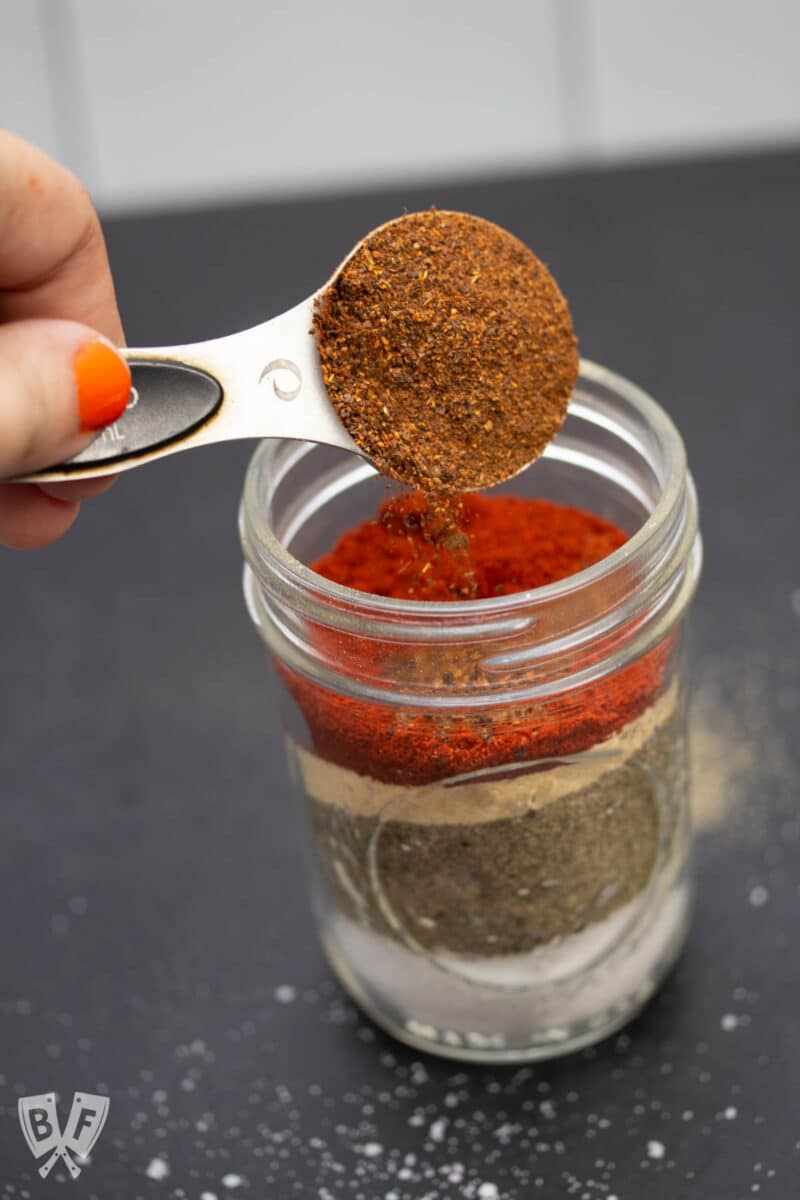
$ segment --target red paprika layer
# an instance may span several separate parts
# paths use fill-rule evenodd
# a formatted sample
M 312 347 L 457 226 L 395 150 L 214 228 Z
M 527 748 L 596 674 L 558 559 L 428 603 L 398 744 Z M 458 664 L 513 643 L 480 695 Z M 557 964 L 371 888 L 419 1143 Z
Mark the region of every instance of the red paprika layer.
M 371 594 L 401 599 L 440 601 L 489 598 L 544 586 L 579 572 L 608 556 L 627 541 L 627 535 L 613 524 L 584 511 L 543 500 L 464 494 L 435 507 L 420 492 L 393 498 L 382 505 L 377 517 L 344 534 L 331 552 L 313 563 L 313 569 L 332 581 Z
M 306 719 L 315 751 L 326 760 L 384 782 L 415 786 L 476 770 L 579 753 L 612 735 L 646 709 L 663 689 L 673 638 L 668 638 L 646 656 L 584 688 L 512 709 L 487 706 L 477 711 L 408 709 L 342 696 L 285 669 L 280 670 Z M 313 564 L 313 569 L 330 580 L 364 592 L 402 599 L 441 601 L 491 597 L 523 591 L 557 581 L 593 565 L 624 544 L 628 537 L 621 529 L 591 513 L 546 501 L 503 496 L 463 495 L 443 513 L 417 493 L 388 500 L 375 518 L 344 534 L 333 550 Z M 371 642 L 360 649 L 364 656 L 397 653 L 394 648 Z M 441 670 L 441 681 L 447 684 L 449 672 Z

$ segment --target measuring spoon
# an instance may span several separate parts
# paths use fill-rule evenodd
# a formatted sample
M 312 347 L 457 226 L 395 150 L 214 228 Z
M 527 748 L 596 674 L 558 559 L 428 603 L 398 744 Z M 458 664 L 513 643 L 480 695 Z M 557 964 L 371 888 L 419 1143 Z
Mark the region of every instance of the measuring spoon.
M 478 217 L 432 210 L 422 214 L 406 214 L 377 228 L 360 240 L 320 290 L 285 313 L 242 332 L 190 345 L 122 350 L 131 368 L 132 390 L 124 415 L 74 458 L 23 477 L 36 483 L 95 478 L 127 470 L 184 449 L 240 438 L 297 439 L 344 449 L 380 464 L 385 473 L 418 485 L 425 478 L 441 489 L 491 486 L 515 475 L 539 455 L 563 421 L 578 368 L 576 344 L 567 306 L 548 270 L 514 236 Z M 368 274 L 376 272 L 371 254 L 403 254 L 403 234 L 421 254 L 425 269 L 410 261 L 405 292 L 402 271 L 388 271 L 381 285 L 377 327 L 356 308 L 354 319 L 368 334 L 344 341 L 344 385 L 326 355 L 325 373 L 345 421 L 341 420 L 325 386 L 313 325 L 316 309 L 363 248 Z M 385 337 L 375 337 L 394 303 L 396 287 L 403 349 L 402 373 L 390 362 L 376 387 L 391 388 L 397 376 L 398 393 L 353 419 L 353 395 L 359 398 L 360 377 L 347 372 L 351 355 L 362 364 L 384 366 L 381 345 L 390 350 Z M 448 393 L 446 377 L 431 398 L 419 389 L 419 380 L 451 355 L 461 371 Z M 424 297 L 416 310 L 406 296 L 426 280 Z M 453 329 L 461 307 L 466 308 L 468 338 Z M 406 230 L 392 230 L 382 249 L 377 235 L 407 221 Z M 471 305 L 477 314 L 479 337 L 468 321 Z M 498 281 L 505 281 L 510 294 L 497 299 Z M 406 362 L 413 353 L 420 373 L 418 379 Z M 471 246 L 485 241 L 483 256 L 476 259 Z M 441 439 L 447 440 L 450 456 L 443 461 Z M 481 381 L 481 397 L 472 394 L 475 378 Z M 427 249 L 423 232 L 435 228 Z

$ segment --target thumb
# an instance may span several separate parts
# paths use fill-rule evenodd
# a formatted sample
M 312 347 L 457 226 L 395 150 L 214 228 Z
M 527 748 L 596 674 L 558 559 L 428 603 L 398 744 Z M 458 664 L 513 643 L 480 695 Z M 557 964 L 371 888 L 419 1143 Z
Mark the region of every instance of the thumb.
M 99 430 L 119 418 L 128 403 L 131 385 L 129 366 L 112 345 L 88 327 L 69 321 L 37 319 L 0 325 L 0 478 L 15 476 L 55 464 L 83 450 Z

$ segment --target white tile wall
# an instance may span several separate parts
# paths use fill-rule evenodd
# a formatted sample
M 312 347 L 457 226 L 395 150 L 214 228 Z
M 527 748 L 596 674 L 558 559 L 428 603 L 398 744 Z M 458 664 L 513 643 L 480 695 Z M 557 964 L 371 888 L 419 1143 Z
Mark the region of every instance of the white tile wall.
M 52 154 L 58 155 L 61 150 L 56 131 L 55 114 L 48 78 L 42 33 L 39 23 L 38 5 L 32 0 L 2 0 L 0 7 L 0 124 L 33 141 Z
M 97 191 L 106 200 L 156 198 L 160 195 L 212 195 L 221 189 L 284 192 L 316 186 L 348 186 L 381 177 L 481 169 L 554 155 L 558 146 L 556 72 L 549 50 L 552 14 L 549 4 L 493 0 L 491 21 L 483 0 L 406 0 L 399 4 L 362 0 L 315 2 L 244 0 L 142 0 L 124 5 L 106 0 L 78 0 L 74 5 L 93 116 L 100 168 Z
M 800 5 L 797 0 L 670 0 L 664 3 L 649 3 L 638 0 L 579 0 L 590 22 L 596 77 L 596 134 L 599 147 L 609 155 L 651 154 L 670 150 L 800 138 Z
M 482 174 L 497 168 L 517 170 L 589 157 L 607 159 L 776 140 L 800 140 L 800 93 L 796 64 L 800 32 L 798 0 L 672 0 L 667 4 L 622 0 L 129 0 L 0 0 L 0 121 L 42 145 L 78 171 L 105 209 L 372 184 L 410 177 Z

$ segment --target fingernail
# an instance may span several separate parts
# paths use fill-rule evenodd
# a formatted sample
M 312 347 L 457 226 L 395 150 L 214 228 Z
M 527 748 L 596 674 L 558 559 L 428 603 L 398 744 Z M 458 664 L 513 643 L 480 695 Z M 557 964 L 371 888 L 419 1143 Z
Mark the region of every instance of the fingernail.
M 131 388 L 131 377 L 128 364 L 108 343 L 98 340 L 81 347 L 74 358 L 73 369 L 77 384 L 81 431 L 88 431 L 100 429 L 112 423 L 122 415 L 129 400 Z

